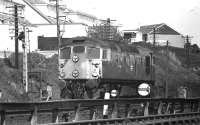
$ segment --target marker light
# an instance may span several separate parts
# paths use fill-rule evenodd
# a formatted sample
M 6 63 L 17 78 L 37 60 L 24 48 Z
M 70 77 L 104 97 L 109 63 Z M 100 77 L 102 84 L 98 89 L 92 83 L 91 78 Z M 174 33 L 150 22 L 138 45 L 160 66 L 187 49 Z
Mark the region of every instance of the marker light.
M 76 63 L 79 61 L 79 57 L 76 55 L 75 54 L 72 58 L 72 60 L 75 64 Z
M 60 72 L 60 77 L 63 78 L 65 77 L 65 73 L 64 72 Z
M 138 88 L 138 94 L 142 96 L 146 96 L 150 94 L 150 88 L 149 84 L 145 83 L 143 83 L 139 85 Z
M 99 74 L 98 73 L 94 71 L 92 74 L 93 77 L 97 77 Z

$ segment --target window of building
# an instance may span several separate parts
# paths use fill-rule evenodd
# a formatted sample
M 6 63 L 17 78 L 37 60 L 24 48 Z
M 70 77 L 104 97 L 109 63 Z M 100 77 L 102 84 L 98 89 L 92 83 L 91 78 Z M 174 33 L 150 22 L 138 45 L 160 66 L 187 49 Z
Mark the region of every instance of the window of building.
M 131 33 L 124 33 L 124 39 L 129 39 L 133 36 L 132 35 Z
M 147 34 L 143 34 L 142 37 L 143 41 L 147 41 Z
M 127 32 L 125 33 L 124 34 L 124 39 L 127 39 L 136 38 L 136 33 L 134 32 Z
M 136 33 L 134 31 L 132 34 L 132 38 L 136 38 Z

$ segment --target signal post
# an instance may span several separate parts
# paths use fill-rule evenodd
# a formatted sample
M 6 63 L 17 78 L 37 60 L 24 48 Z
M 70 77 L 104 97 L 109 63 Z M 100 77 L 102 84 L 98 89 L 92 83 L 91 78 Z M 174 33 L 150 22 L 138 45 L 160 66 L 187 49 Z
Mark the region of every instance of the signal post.
M 23 56 L 23 84 L 25 87 L 25 91 L 27 94 L 28 90 L 28 71 L 27 56 L 27 46 L 26 41 L 27 43 L 26 37 L 27 39 L 26 34 L 25 26 L 24 25 L 23 29 L 22 33 L 21 31 L 18 37 L 18 39 L 22 41 Z

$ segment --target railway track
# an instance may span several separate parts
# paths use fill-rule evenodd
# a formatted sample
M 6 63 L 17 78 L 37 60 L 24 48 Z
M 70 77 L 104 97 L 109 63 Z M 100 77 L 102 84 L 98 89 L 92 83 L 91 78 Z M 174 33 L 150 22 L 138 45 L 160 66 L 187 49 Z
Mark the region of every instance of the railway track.
M 1 125 L 10 125 L 8 124 L 17 125 L 30 125 L 45 124 L 66 125 L 70 124 L 82 125 L 90 125 L 113 124 L 117 125 L 120 124 L 124 125 L 135 124 L 181 124 L 200 124 L 200 108 L 199 104 L 200 100 L 199 98 L 185 99 L 163 99 L 138 98 L 134 99 L 120 99 L 100 100 L 78 100 L 80 99 L 72 100 L 53 101 L 47 102 L 35 102 L 13 103 L 0 103 Z
M 110 124 L 117 125 L 135 125 L 133 124 L 140 125 L 163 125 L 168 124 L 166 125 L 175 124 L 195 124 L 199 124 L 200 120 L 200 113 L 196 113 L 197 112 L 193 113 L 188 113 L 170 114 L 146 116 L 141 116 L 125 118 L 117 118 L 109 119 L 91 120 L 82 121 L 72 122 L 68 122 L 56 123 L 52 123 L 48 124 L 49 125 L 106 125 Z M 47 125 L 47 124 L 40 124 L 43 125 Z

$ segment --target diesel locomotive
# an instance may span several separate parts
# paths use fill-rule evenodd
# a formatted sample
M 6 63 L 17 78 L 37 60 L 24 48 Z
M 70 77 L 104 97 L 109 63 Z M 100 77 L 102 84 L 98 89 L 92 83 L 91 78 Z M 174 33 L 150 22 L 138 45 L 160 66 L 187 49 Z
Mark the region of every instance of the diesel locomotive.
M 154 83 L 154 55 L 151 51 L 140 46 L 137 46 L 133 44 L 128 44 L 123 42 L 111 41 L 106 41 L 85 37 L 76 37 L 63 40 L 59 48 L 59 79 L 65 82 L 65 86 L 61 92 L 61 97 L 66 98 L 103 98 L 105 93 L 110 93 L 110 97 L 136 97 L 140 96 L 144 97 L 148 97 L 152 95 L 152 90 Z

